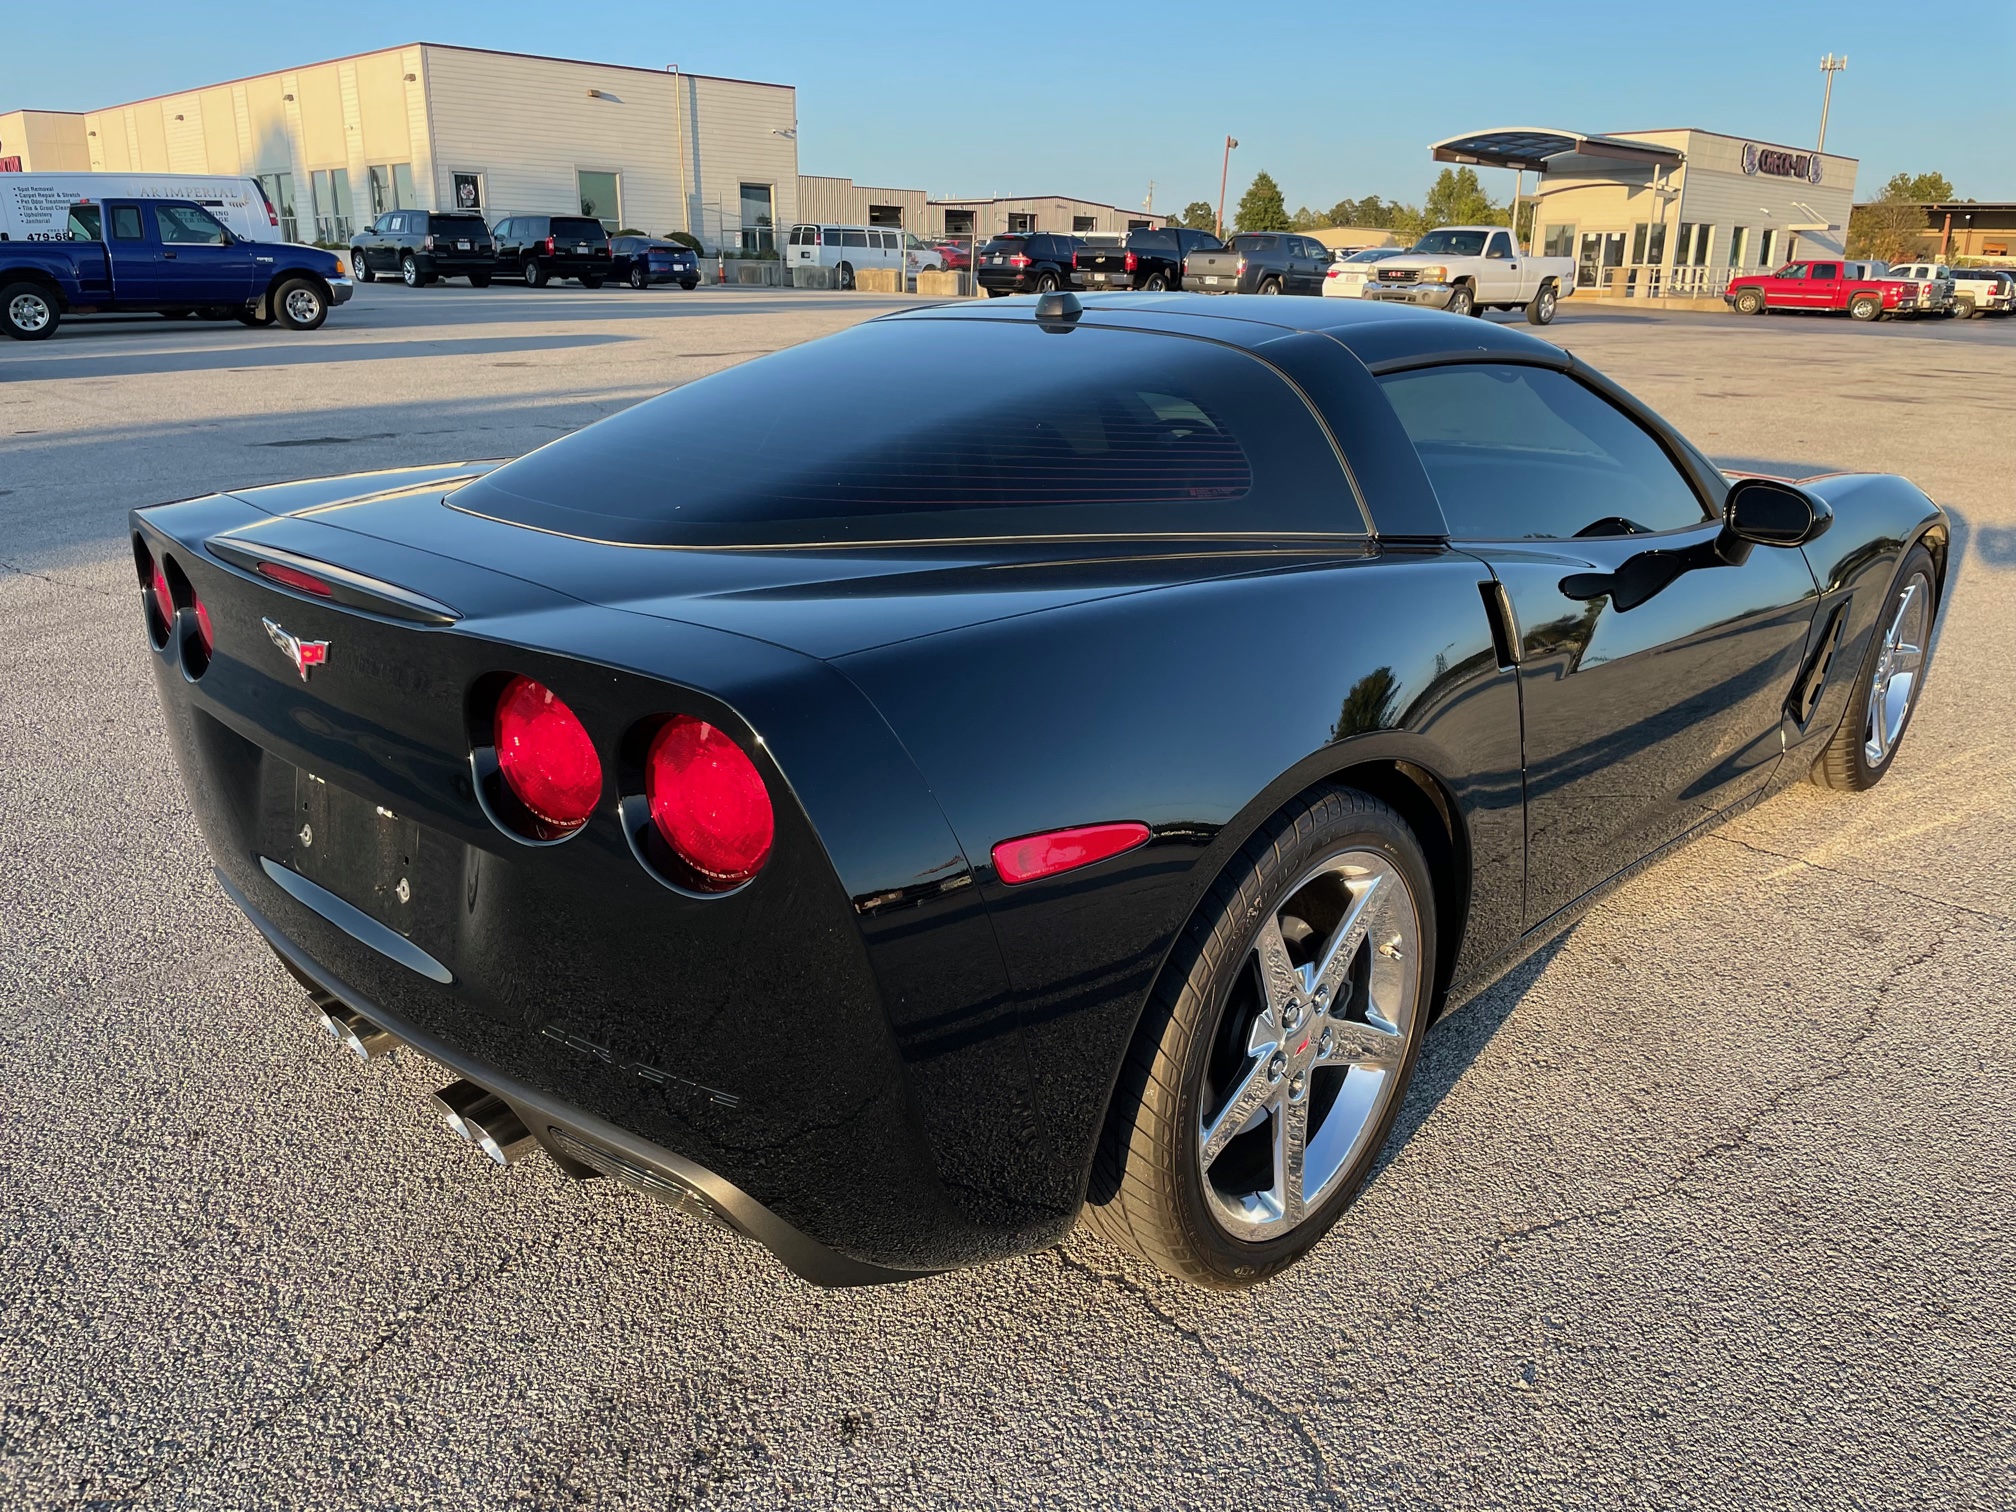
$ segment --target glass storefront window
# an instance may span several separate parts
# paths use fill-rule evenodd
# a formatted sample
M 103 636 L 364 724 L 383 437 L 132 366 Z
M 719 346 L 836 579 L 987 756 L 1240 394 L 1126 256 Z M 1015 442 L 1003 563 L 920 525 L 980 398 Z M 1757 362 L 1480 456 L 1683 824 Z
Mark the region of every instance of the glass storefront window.
M 319 242 L 348 242 L 352 227 L 352 212 L 349 177 L 346 169 L 316 170 L 311 173 L 311 190 L 315 223 L 315 239 Z
M 1550 257 L 1566 257 L 1574 255 L 1575 227 L 1571 224 L 1563 225 L 1557 224 L 1544 227 L 1543 255 Z
M 775 250 L 772 190 L 768 184 L 740 184 L 741 229 L 740 234 L 741 251 L 754 253 L 767 253 Z
M 594 217 L 601 221 L 606 231 L 614 232 L 622 227 L 620 201 L 620 179 L 618 173 L 581 170 L 576 172 L 581 215 Z

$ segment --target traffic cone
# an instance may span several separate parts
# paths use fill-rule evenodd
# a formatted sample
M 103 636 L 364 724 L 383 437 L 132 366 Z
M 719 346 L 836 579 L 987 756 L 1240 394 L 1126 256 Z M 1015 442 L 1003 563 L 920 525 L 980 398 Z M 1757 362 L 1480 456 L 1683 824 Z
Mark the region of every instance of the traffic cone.
M 727 283 L 725 264 L 725 257 L 717 256 L 717 283 L 723 285 Z

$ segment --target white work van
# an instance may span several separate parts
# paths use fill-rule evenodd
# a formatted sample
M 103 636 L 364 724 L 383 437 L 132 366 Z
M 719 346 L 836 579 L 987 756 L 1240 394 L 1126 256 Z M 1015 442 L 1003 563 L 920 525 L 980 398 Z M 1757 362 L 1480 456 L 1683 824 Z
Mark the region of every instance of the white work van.
M 69 240 L 68 211 L 72 204 L 108 199 L 165 199 L 197 203 L 236 234 L 250 241 L 282 242 L 279 217 L 255 178 L 231 175 L 210 175 L 68 172 L 64 173 L 0 173 L 0 240 L 23 241 Z
M 866 268 L 904 268 L 907 279 L 920 271 L 944 268 L 944 254 L 897 228 L 801 224 L 791 226 L 785 251 L 785 269 L 803 266 L 822 266 L 840 271 L 839 288 L 853 288 L 855 274 Z

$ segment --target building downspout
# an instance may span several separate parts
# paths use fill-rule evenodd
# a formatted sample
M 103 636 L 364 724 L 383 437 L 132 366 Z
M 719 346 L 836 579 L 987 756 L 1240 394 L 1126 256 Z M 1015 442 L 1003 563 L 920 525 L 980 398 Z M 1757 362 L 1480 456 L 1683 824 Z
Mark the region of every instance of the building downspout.
M 673 75 L 675 123 L 675 145 L 679 155 L 681 229 L 686 235 L 691 236 L 691 211 L 685 143 L 685 119 L 681 101 L 682 73 L 675 63 L 670 67 Z

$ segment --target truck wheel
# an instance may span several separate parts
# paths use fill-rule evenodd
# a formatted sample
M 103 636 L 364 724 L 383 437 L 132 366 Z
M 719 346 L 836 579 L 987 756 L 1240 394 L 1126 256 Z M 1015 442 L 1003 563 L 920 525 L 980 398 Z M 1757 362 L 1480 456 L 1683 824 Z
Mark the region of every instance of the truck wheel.
M 546 270 L 537 259 L 528 257 L 524 261 L 522 267 L 522 275 L 527 288 L 541 288 L 545 286 L 549 276 Z
M 1526 320 L 1532 325 L 1543 326 L 1550 324 L 1555 316 L 1558 300 L 1557 287 L 1551 283 L 1543 286 L 1525 307 Z
M 409 287 L 417 288 L 423 287 L 432 282 L 431 276 L 422 272 L 419 268 L 416 259 L 410 255 L 402 256 L 400 268 L 402 281 Z
M 1150 275 L 1141 286 L 1144 291 L 1153 292 L 1160 292 L 1167 291 L 1169 284 L 1167 276 L 1159 271 Z
M 1047 271 L 1038 277 L 1035 288 L 1038 294 L 1045 294 L 1056 292 L 1058 288 L 1058 281 L 1056 275 Z
M 22 340 L 42 340 L 53 334 L 60 322 L 60 313 L 55 297 L 46 289 L 33 283 L 17 282 L 0 289 L 0 321 L 9 337 Z
M 1957 319 L 1972 319 L 1976 314 L 1976 307 L 1971 297 L 1961 297 L 1956 302 L 1953 313 Z
M 1746 315 L 1759 315 L 1765 311 L 1765 303 L 1762 293 L 1753 289 L 1740 292 L 1734 302 L 1736 312 Z
M 1460 316 L 1467 316 L 1479 313 L 1476 306 L 1474 292 L 1470 285 L 1458 283 L 1452 291 L 1445 308 L 1448 313 Z
M 1277 296 L 1283 293 L 1281 282 L 1278 278 L 1267 278 L 1262 281 L 1255 292 L 1261 295 Z
M 273 309 L 279 322 L 290 330 L 305 331 L 320 328 L 326 318 L 329 308 L 327 295 L 319 285 L 311 280 L 296 278 L 283 283 L 272 296 Z
M 856 287 L 854 270 L 850 262 L 842 262 L 837 267 L 837 288 L 843 291 L 851 290 Z
M 375 277 L 360 247 L 351 250 L 351 262 L 356 282 L 369 284 L 375 281 Z
M 1852 299 L 1849 308 L 1851 319 L 1861 322 L 1875 321 L 1881 315 L 1881 302 L 1877 297 L 1870 295 L 1860 295 Z

